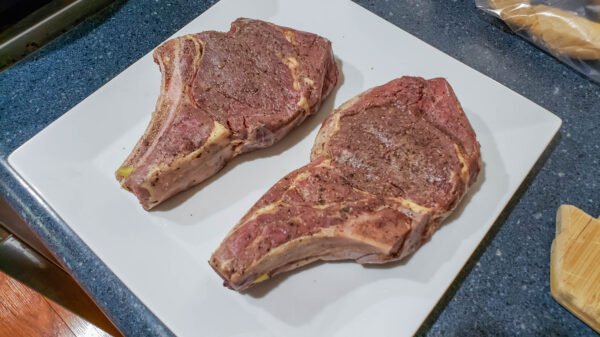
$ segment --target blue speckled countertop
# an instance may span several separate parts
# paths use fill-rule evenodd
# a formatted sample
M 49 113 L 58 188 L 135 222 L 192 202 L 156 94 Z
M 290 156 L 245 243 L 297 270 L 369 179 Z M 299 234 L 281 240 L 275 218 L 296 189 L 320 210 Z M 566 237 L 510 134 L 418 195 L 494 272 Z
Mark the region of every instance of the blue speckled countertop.
M 554 141 L 460 275 L 418 333 L 433 336 L 527 335 L 560 336 L 594 336 L 594 332 L 554 301 L 549 292 L 549 252 L 554 233 L 555 211 L 561 203 L 575 204 L 592 215 L 600 215 L 600 127 L 600 87 L 510 32 L 502 23 L 477 10 L 473 0 L 384 0 L 376 1 L 358 0 L 362 6 L 555 113 L 563 119 L 563 126 Z M 131 0 L 117 2 L 21 62 L 0 74 L 0 193 L 27 221 L 125 335 L 170 335 L 169 331 L 131 293 L 55 214 L 41 206 L 36 196 L 23 186 L 6 162 L 8 154 L 209 7 L 215 1 L 198 1 Z

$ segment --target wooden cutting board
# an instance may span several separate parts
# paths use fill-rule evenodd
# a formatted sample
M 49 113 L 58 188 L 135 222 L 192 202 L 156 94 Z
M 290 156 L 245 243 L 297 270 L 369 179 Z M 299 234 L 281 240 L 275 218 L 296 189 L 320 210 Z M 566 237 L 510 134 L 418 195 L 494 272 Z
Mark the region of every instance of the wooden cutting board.
M 600 333 L 600 220 L 589 215 L 572 205 L 561 205 L 557 211 L 556 232 L 556 237 L 552 245 L 551 256 L 551 292 L 553 297 L 562 305 L 595 330 Z

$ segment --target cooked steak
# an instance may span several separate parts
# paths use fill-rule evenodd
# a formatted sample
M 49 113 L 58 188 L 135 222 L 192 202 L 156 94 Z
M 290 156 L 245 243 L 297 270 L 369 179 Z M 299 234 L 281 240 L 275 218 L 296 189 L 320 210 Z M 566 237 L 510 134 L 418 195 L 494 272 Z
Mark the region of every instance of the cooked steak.
M 243 290 L 276 274 L 296 268 L 316 260 L 352 259 L 360 263 L 382 263 L 401 259 L 411 254 L 427 241 L 456 206 L 476 179 L 480 168 L 480 147 L 474 132 L 449 84 L 442 78 L 427 80 L 416 77 L 403 77 L 365 92 L 345 103 L 325 120 L 312 150 L 310 163 L 284 177 L 263 196 L 230 232 L 210 259 L 210 265 L 223 277 L 226 286 L 236 290 Z
M 231 159 L 240 154 L 272 145 L 316 111 L 336 84 L 338 72 L 329 41 L 314 34 L 295 30 L 256 20 L 239 19 L 232 23 L 230 31 L 226 33 L 211 31 L 176 38 L 163 43 L 154 53 L 155 62 L 159 64 L 162 75 L 161 93 L 151 120 L 144 134 L 116 174 L 122 186 L 134 193 L 145 209 L 150 209 L 171 196 L 203 181 L 217 172 Z

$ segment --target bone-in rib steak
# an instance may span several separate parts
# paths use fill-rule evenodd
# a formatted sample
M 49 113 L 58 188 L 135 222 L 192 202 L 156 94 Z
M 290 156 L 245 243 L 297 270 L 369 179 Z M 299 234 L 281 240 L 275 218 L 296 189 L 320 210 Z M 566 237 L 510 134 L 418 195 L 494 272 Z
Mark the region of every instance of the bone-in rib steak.
M 319 36 L 257 20 L 239 19 L 232 23 L 230 31 L 226 33 L 211 31 L 180 37 L 167 41 L 154 52 L 154 60 L 159 64 L 162 75 L 161 93 L 151 120 L 144 134 L 116 174 L 123 187 L 133 192 L 145 209 L 150 209 L 174 194 L 201 182 L 214 174 L 236 155 L 272 145 L 316 111 L 336 84 L 338 72 L 329 41 Z
M 404 77 L 372 89 L 346 102 L 324 121 L 313 148 L 310 163 L 284 177 L 263 196 L 230 232 L 208 262 L 223 277 L 226 286 L 236 290 L 243 290 L 278 273 L 294 269 L 316 260 L 353 259 L 360 263 L 381 263 L 401 259 L 411 254 L 429 239 L 443 221 L 456 207 L 480 171 L 480 149 L 474 132 L 450 86 L 444 78 L 426 80 L 415 77 Z

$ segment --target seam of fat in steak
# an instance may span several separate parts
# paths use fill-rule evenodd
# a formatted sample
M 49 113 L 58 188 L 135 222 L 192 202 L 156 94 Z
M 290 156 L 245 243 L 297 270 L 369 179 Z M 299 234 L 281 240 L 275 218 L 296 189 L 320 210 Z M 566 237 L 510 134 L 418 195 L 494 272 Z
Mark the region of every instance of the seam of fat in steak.
M 442 78 L 427 80 L 417 77 L 403 77 L 367 91 L 343 104 L 323 122 L 312 150 L 310 163 L 284 177 L 259 200 L 230 232 L 208 262 L 223 277 L 226 286 L 236 290 L 243 290 L 278 273 L 294 269 L 316 260 L 352 259 L 360 263 L 382 263 L 401 259 L 411 254 L 428 241 L 444 220 L 455 208 L 476 179 L 480 168 L 480 147 L 474 132 L 449 84 Z
M 233 157 L 253 150 L 270 146 L 281 139 L 292 129 L 317 110 L 336 84 L 338 72 L 329 40 L 311 33 L 303 32 L 257 20 L 239 19 L 233 22 L 228 33 L 209 31 L 183 36 L 167 41 L 155 50 L 154 59 L 162 74 L 161 93 L 151 120 L 144 134 L 115 174 L 122 186 L 135 194 L 145 209 L 150 209 L 171 196 L 203 181 L 217 172 Z

